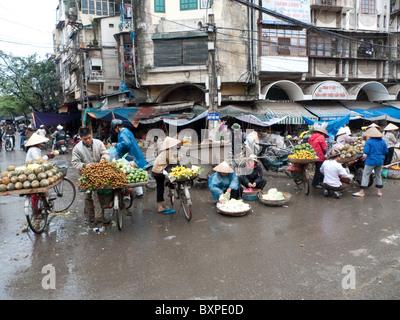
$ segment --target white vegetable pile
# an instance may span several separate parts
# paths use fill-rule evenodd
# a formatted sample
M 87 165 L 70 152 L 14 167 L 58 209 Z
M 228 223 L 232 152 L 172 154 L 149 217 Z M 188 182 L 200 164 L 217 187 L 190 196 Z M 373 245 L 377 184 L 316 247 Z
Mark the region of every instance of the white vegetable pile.
M 272 188 L 268 190 L 267 194 L 265 194 L 261 197 L 265 200 L 283 200 L 284 198 L 283 193 L 278 191 L 276 188 Z
M 231 199 L 227 201 L 222 203 L 217 203 L 217 208 L 226 212 L 237 213 L 246 211 L 250 209 L 250 205 L 243 202 L 242 200 Z

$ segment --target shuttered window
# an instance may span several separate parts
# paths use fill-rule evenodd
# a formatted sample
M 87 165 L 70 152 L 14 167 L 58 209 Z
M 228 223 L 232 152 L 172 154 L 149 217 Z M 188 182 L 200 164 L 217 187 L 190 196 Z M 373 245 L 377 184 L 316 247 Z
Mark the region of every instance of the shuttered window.
M 162 40 L 154 40 L 154 63 L 155 67 L 181 66 L 190 65 L 205 65 L 208 57 L 207 38 L 205 37 L 197 37 L 193 38 L 185 38 Z
M 190 10 L 197 9 L 197 1 L 199 0 L 180 0 L 180 10 Z
M 165 12 L 165 0 L 155 0 L 154 4 L 155 10 L 154 8 L 155 12 Z

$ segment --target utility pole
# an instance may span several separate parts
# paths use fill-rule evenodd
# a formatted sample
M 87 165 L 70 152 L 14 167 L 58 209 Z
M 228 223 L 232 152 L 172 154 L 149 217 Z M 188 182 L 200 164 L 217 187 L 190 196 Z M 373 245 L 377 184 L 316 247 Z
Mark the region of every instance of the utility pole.
M 213 138 L 215 135 L 216 124 L 218 119 L 210 117 L 211 115 L 216 113 L 217 109 L 218 101 L 218 81 L 216 71 L 215 55 L 216 45 L 216 30 L 214 16 L 213 14 L 208 14 L 208 23 L 206 27 L 206 30 L 208 34 L 208 78 L 206 81 L 206 88 L 208 88 L 208 93 L 206 93 L 206 105 L 208 106 L 209 134 L 209 138 Z

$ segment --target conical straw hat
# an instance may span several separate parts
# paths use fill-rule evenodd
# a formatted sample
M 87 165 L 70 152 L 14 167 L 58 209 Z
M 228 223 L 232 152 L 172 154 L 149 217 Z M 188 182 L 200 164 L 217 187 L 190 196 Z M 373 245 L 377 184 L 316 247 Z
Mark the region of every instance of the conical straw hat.
M 384 130 L 384 131 L 388 131 L 395 130 L 399 129 L 399 127 L 391 123 L 385 127 Z
M 49 141 L 49 139 L 38 134 L 34 133 L 28 140 L 25 144 L 25 147 L 27 147 L 43 143 Z
M 380 130 L 380 126 L 374 123 L 370 124 L 367 128 L 367 129 L 375 127 L 375 128 L 379 128 Z
M 323 134 L 327 137 L 329 137 L 329 135 L 326 129 L 321 127 L 322 128 L 314 128 L 314 132 L 318 132 Z
M 367 129 L 364 133 L 363 135 L 369 137 L 382 137 L 383 135 L 379 130 L 374 127 L 370 127 L 372 128 Z
M 337 136 L 339 136 L 343 134 L 347 134 L 347 132 L 346 128 L 342 127 L 341 127 L 338 131 L 336 135 Z
M 234 171 L 226 161 L 224 161 L 218 165 L 214 168 L 214 171 L 222 173 L 233 173 Z
M 163 142 L 163 143 L 160 149 L 162 152 L 162 150 L 166 150 L 170 148 L 174 147 L 181 143 L 181 141 L 177 139 L 169 137 L 167 137 Z

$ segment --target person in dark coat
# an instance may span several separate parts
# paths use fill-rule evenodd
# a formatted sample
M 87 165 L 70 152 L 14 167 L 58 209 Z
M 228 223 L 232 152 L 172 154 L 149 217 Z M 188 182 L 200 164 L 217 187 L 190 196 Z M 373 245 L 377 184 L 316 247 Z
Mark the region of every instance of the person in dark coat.
M 258 189 L 262 190 L 265 186 L 267 182 L 267 181 L 263 176 L 262 169 L 261 165 L 260 165 L 256 155 L 252 154 L 251 156 L 250 154 L 249 160 L 245 169 L 245 174 L 239 176 L 239 180 L 240 184 L 244 186 L 245 189 L 249 188 Z

